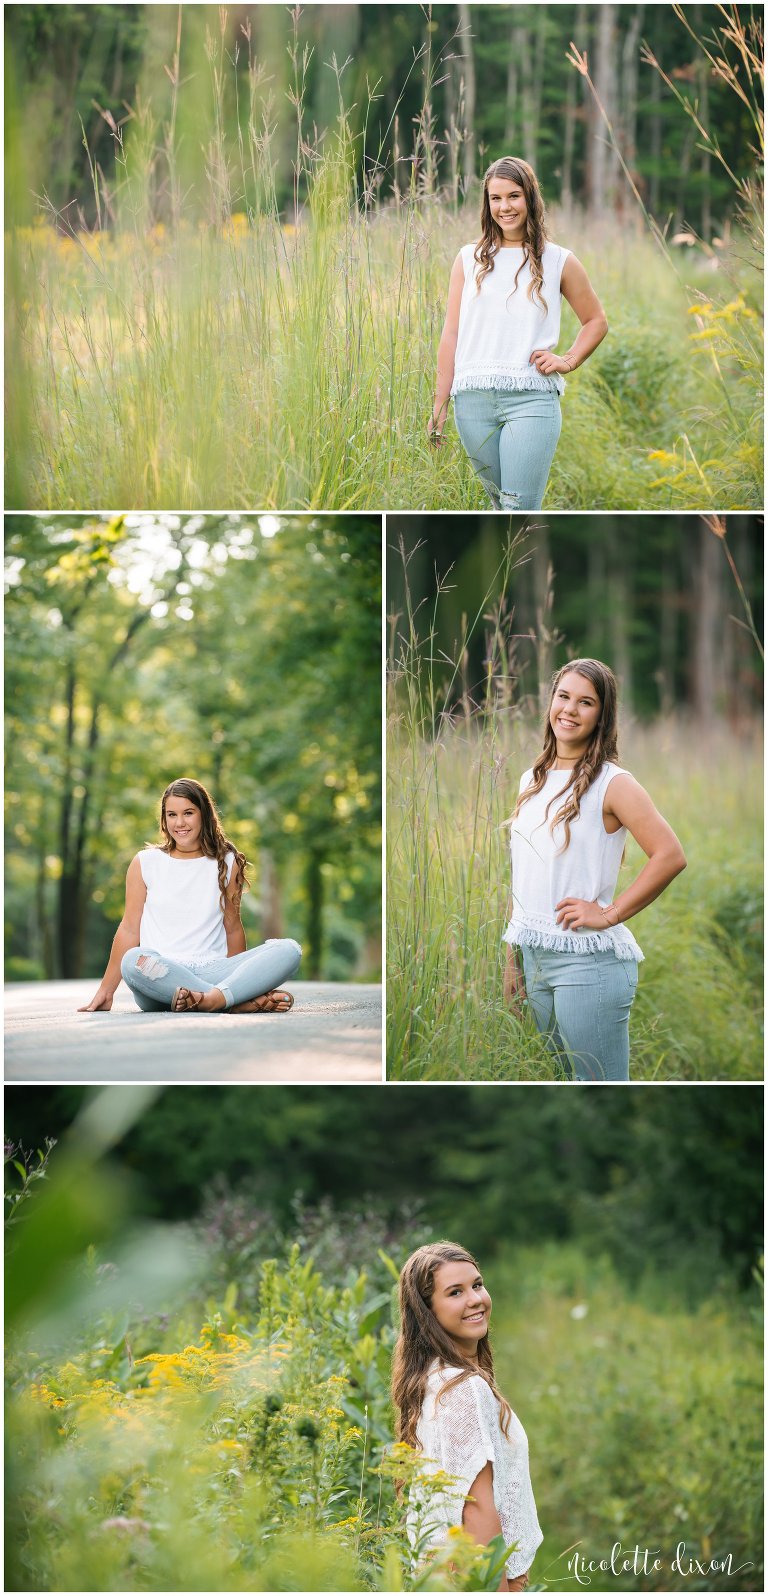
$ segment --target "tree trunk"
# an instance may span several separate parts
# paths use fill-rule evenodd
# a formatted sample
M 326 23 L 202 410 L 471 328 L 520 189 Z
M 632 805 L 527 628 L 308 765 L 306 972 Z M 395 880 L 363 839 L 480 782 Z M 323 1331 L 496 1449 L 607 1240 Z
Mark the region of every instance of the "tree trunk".
M 472 7 L 467 4 L 458 4 L 460 30 L 457 45 L 463 65 L 465 134 L 462 147 L 462 174 L 466 193 L 475 174 L 475 126 L 476 104 L 476 78 L 472 37 Z
M 554 640 L 551 624 L 553 593 L 553 584 L 548 531 L 543 524 L 533 551 L 532 566 L 536 622 L 534 640 L 536 652 L 539 709 L 543 711 L 548 703 L 550 680 L 553 672 Z
M 618 680 L 622 707 L 625 714 L 632 713 L 634 695 L 633 690 L 632 656 L 630 645 L 632 606 L 632 572 L 627 557 L 627 550 L 620 533 L 611 541 L 608 586 L 609 635 L 611 646 L 611 666 Z
M 517 62 L 514 47 L 510 48 L 507 72 L 505 117 L 504 152 L 511 155 L 515 153 L 517 146 L 518 105 L 518 85 Z
M 636 180 L 637 138 L 637 112 L 639 55 L 638 46 L 643 22 L 644 6 L 630 10 L 628 27 L 622 49 L 621 137 L 625 162 Z M 623 184 L 618 190 L 622 197 L 626 196 L 626 188 Z
M 693 646 L 694 675 L 692 685 L 692 706 L 696 717 L 709 720 L 723 710 L 722 677 L 719 665 L 722 649 L 722 613 L 721 609 L 722 553 L 719 542 L 702 520 L 699 524 L 697 557 L 694 565 L 693 608 L 694 635 Z
M 261 846 L 260 851 L 261 879 L 260 901 L 262 933 L 265 938 L 281 938 L 284 934 L 281 898 L 278 875 L 271 850 Z
M 616 124 L 617 33 L 616 24 L 616 7 L 612 4 L 605 4 L 598 7 L 596 61 L 593 79 L 596 98 L 592 96 L 590 108 L 589 143 L 587 158 L 587 183 L 588 205 L 591 216 L 597 220 L 606 215 L 614 204 L 616 188 L 616 160 L 610 145 L 607 130 L 597 100 L 614 128 Z
M 726 616 L 724 623 L 726 636 L 731 638 L 729 697 L 729 719 L 733 727 L 741 733 L 747 733 L 756 715 L 760 716 L 762 680 L 759 657 L 752 637 L 740 622 L 745 619 L 738 596 L 729 573 L 725 576 L 724 605 Z M 754 574 L 754 549 L 747 517 L 732 517 L 729 523 L 729 542 L 736 567 L 747 595 L 753 590 Z
M 305 882 L 307 897 L 307 916 L 306 920 L 307 932 L 307 965 L 306 974 L 309 979 L 318 980 L 320 976 L 323 946 L 323 919 L 324 895 L 322 869 L 324 855 L 317 847 L 310 845 L 308 849 Z
M 533 66 L 529 31 L 524 21 L 517 21 L 512 34 L 512 49 L 516 56 L 520 67 L 520 98 L 522 149 L 523 158 L 535 168 L 536 152 L 536 130 L 532 123 L 532 100 Z
M 700 225 L 701 235 L 705 242 L 710 243 L 712 233 L 710 181 L 711 177 L 711 153 L 705 145 L 701 152 L 701 169 L 702 183 L 701 216 Z M 708 130 L 709 118 L 709 98 L 710 64 L 702 52 L 697 62 L 699 110 L 699 119 L 704 128 Z M 701 5 L 695 5 L 694 10 L 693 26 L 697 36 L 701 37 L 703 26 Z
M 675 672 L 677 649 L 677 615 L 678 595 L 674 565 L 667 556 L 662 564 L 662 585 L 660 603 L 660 640 L 658 682 L 660 714 L 668 717 L 675 708 Z
M 57 964 L 58 974 L 65 979 L 72 975 L 71 952 L 74 944 L 71 895 L 67 888 L 69 866 L 73 797 L 73 761 L 75 730 L 75 703 L 77 686 L 74 665 L 70 662 L 67 667 L 65 696 L 66 716 L 65 749 L 62 778 L 62 793 L 59 814 L 59 851 L 61 866 L 57 898 Z
M 37 861 L 35 894 L 36 926 L 35 940 L 36 944 L 35 954 L 39 958 L 43 968 L 45 979 L 54 980 L 56 972 L 54 943 L 51 934 L 51 927 L 48 909 L 47 879 L 45 849 L 43 845 Z M 40 827 L 43 835 L 46 828 Z
M 674 229 L 678 230 L 686 221 L 685 206 L 690 174 L 695 136 L 695 130 L 693 124 L 689 122 L 684 137 L 682 151 L 679 161 L 678 176 L 673 225 Z
M 650 98 L 651 104 L 649 138 L 651 159 L 651 167 L 649 187 L 649 210 L 654 219 L 659 220 L 661 172 L 662 126 L 663 113 L 661 103 L 661 89 L 659 73 L 653 68 L 648 68 L 651 73 Z
M 587 588 L 589 598 L 587 620 L 587 651 L 591 657 L 599 657 L 603 647 L 602 630 L 602 618 L 604 610 L 604 598 L 606 589 L 604 524 L 607 518 L 602 516 L 595 519 L 593 535 L 589 538 L 587 556 Z
M 561 174 L 561 204 L 564 210 L 569 211 L 573 205 L 573 174 L 576 122 L 577 75 L 575 69 L 570 69 L 567 77 L 564 116 L 563 154 Z M 576 29 L 577 38 L 575 42 L 578 49 L 578 25 Z

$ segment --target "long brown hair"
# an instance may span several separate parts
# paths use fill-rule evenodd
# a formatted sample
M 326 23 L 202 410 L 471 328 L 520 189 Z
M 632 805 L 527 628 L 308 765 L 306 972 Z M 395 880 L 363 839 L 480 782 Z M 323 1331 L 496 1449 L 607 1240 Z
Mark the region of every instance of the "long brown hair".
M 557 811 L 550 824 L 551 833 L 559 823 L 564 824 L 565 834 L 562 853 L 568 848 L 570 841 L 570 823 L 579 815 L 581 799 L 597 777 L 604 763 L 618 761 L 617 681 L 609 667 L 596 659 L 571 659 L 553 675 L 544 727 L 544 746 L 533 767 L 531 783 L 519 797 L 511 820 L 515 819 L 523 804 L 536 795 L 544 786 L 548 772 L 554 766 L 557 756 L 557 741 L 550 723 L 551 706 L 560 681 L 567 672 L 575 672 L 587 678 L 596 691 L 600 702 L 600 715 L 583 756 L 567 778 L 565 786 L 550 800 L 546 810 L 547 820 L 553 803 L 568 794 L 566 801 Z
M 235 880 L 234 907 L 239 908 L 243 890 L 249 883 L 245 874 L 247 865 L 246 857 L 224 834 L 214 801 L 204 786 L 193 778 L 181 778 L 169 783 L 161 797 L 160 828 L 165 838 L 162 850 L 169 854 L 176 850 L 176 844 L 168 830 L 166 819 L 166 803 L 170 797 L 185 798 L 192 802 L 201 813 L 202 823 L 200 846 L 205 856 L 217 860 L 222 912 L 225 911 L 227 878 L 226 856 L 230 851 L 234 856 L 233 871 Z
M 527 261 L 530 265 L 531 279 L 526 295 L 532 300 L 536 297 L 546 313 L 548 307 L 543 295 L 543 251 L 547 241 L 544 203 L 536 175 L 530 165 L 520 158 L 505 156 L 492 163 L 484 173 L 481 218 L 482 236 L 474 251 L 474 258 L 481 268 L 477 276 L 478 292 L 486 275 L 494 269 L 494 260 L 503 242 L 503 233 L 491 214 L 489 198 L 489 183 L 496 178 L 515 183 L 523 190 L 527 211 L 523 248 L 523 259 L 515 275 L 513 293 L 517 288 L 519 275 Z
M 461 1372 L 445 1384 L 441 1395 L 473 1374 L 480 1374 L 490 1387 L 499 1404 L 501 1429 L 507 1435 L 511 1414 L 509 1406 L 496 1387 L 492 1354 L 487 1332 L 477 1345 L 477 1364 L 468 1361 L 437 1319 L 431 1306 L 437 1269 L 446 1262 L 467 1262 L 477 1267 L 476 1260 L 466 1250 L 450 1242 L 440 1241 L 420 1247 L 409 1257 L 402 1269 L 399 1282 L 400 1332 L 393 1356 L 392 1397 L 397 1414 L 397 1440 L 419 1449 L 416 1428 L 423 1405 L 430 1369 L 436 1358 L 442 1367 L 458 1367 Z

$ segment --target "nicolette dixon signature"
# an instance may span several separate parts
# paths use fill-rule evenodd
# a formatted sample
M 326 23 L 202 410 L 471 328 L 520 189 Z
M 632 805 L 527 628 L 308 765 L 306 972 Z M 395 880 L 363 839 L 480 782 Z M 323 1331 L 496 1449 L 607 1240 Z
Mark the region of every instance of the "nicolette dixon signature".
M 658 1573 L 667 1568 L 670 1572 L 683 1577 L 718 1575 L 732 1576 L 754 1566 L 750 1561 L 734 1566 L 731 1552 L 723 1557 L 702 1561 L 689 1553 L 684 1542 L 678 1543 L 674 1556 L 669 1561 L 660 1550 L 637 1546 L 627 1548 L 617 1541 L 611 1549 L 610 1555 L 603 1558 L 589 1558 L 574 1548 L 565 1560 L 570 1574 L 581 1586 L 592 1586 L 596 1575 L 611 1574 L 615 1576 L 629 1574 L 638 1576 Z M 555 1584 L 560 1581 L 548 1579 L 547 1584 Z

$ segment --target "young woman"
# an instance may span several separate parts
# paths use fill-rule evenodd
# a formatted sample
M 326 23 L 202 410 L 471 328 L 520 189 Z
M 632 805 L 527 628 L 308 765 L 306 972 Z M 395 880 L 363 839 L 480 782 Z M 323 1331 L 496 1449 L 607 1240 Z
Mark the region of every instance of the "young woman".
M 246 882 L 246 858 L 224 835 L 212 797 L 198 781 L 184 778 L 171 783 L 162 795 L 160 821 L 164 843 L 139 851 L 127 871 L 125 911 L 114 938 L 110 959 L 99 989 L 84 1011 L 109 1010 L 122 975 L 142 1010 L 185 1012 L 283 1012 L 293 1007 L 293 997 L 278 986 L 297 972 L 301 956 L 300 945 L 291 939 L 271 940 L 247 952 L 239 905 Z
M 461 441 L 495 508 L 517 511 L 539 510 L 561 428 L 560 396 L 565 386 L 563 375 L 580 367 L 607 334 L 607 319 L 582 265 L 570 251 L 547 240 L 542 196 L 533 169 L 519 158 L 503 157 L 490 166 L 484 175 L 480 239 L 461 248 L 451 271 L 447 312 L 438 351 L 435 397 L 427 431 L 435 444 L 441 443 L 450 396 L 454 397 L 455 418 Z M 582 324 L 575 340 L 564 356 L 554 353 L 560 336 L 560 297 L 564 295 Z
M 524 1589 L 535 1552 L 543 1538 L 538 1522 L 529 1473 L 527 1439 L 523 1427 L 497 1388 L 488 1331 L 492 1304 L 476 1262 L 466 1250 L 449 1242 L 437 1242 L 414 1251 L 403 1267 L 399 1284 L 401 1326 L 393 1361 L 392 1395 L 397 1414 L 397 1438 L 424 1455 L 423 1474 L 447 1473 L 456 1482 L 449 1488 L 411 1486 L 408 1516 L 409 1535 L 419 1554 L 444 1543 L 452 1526 L 461 1526 L 475 1540 L 486 1545 L 500 1534 L 510 1551 L 499 1590 Z
M 554 676 L 541 754 L 523 776 L 511 825 L 513 914 L 503 935 L 507 946 L 506 996 L 515 1006 L 525 994 L 536 1024 L 552 1051 L 580 1081 L 625 1081 L 629 1079 L 629 1015 L 643 954 L 625 922 L 657 898 L 686 865 L 682 846 L 641 785 L 617 763 L 617 686 L 611 669 L 595 659 L 576 659 L 563 666 Z M 627 832 L 631 833 L 648 858 L 635 880 L 614 898 Z M 516 949 L 522 951 L 523 977 L 517 965 Z

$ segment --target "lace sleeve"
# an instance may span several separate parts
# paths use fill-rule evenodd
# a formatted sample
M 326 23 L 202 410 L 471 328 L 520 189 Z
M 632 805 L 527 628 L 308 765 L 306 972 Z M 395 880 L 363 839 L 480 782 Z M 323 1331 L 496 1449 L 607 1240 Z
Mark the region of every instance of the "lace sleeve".
M 433 1392 L 428 1393 L 421 1427 L 427 1475 L 441 1472 L 454 1480 L 422 1494 L 429 1543 L 442 1540 L 450 1527 L 461 1526 L 465 1501 L 475 1480 L 487 1462 L 494 1463 L 493 1425 L 499 1423 L 494 1396 L 480 1376 L 472 1376 L 438 1395 Z

